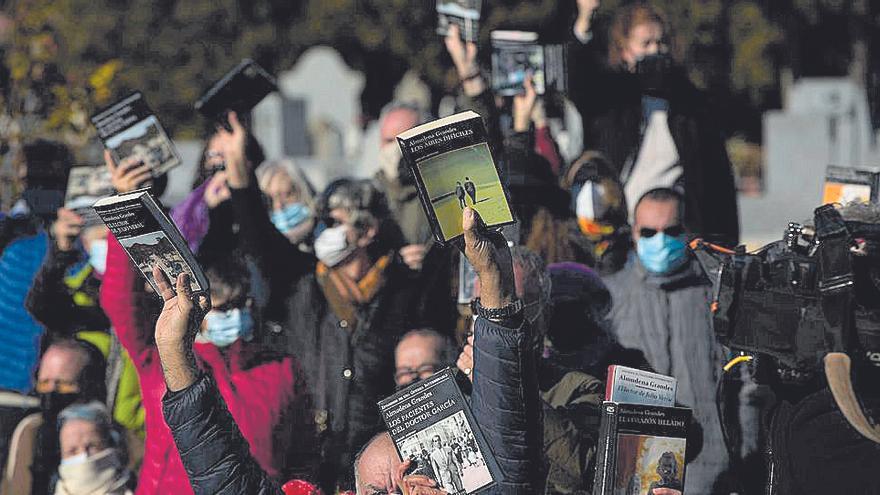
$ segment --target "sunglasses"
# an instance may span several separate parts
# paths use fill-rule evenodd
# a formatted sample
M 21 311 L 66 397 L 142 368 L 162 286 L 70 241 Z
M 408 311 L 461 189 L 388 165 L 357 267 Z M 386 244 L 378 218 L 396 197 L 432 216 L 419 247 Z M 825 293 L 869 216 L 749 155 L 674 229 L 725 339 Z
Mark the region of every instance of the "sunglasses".
M 639 231 L 641 237 L 646 238 L 650 238 L 655 236 L 659 232 L 661 232 L 668 236 L 673 237 L 678 237 L 684 234 L 685 230 L 683 226 L 679 225 L 673 225 L 660 230 L 646 227 L 642 227 Z

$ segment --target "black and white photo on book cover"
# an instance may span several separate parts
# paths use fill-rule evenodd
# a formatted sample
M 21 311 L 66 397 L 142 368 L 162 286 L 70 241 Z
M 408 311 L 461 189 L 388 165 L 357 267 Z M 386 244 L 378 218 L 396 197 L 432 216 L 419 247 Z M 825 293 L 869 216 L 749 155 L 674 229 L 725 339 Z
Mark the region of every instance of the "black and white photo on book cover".
M 86 225 L 93 225 L 101 222 L 92 207 L 95 202 L 105 197 L 111 196 L 115 192 L 111 182 L 110 171 L 104 166 L 86 166 L 71 167 L 69 175 L 67 189 L 65 195 L 64 207 L 75 212 L 83 218 Z
M 188 273 L 191 281 L 196 281 L 195 275 L 163 231 L 159 231 L 119 240 L 120 244 L 126 249 L 132 260 L 154 288 L 157 288 L 152 272 L 152 267 L 158 265 L 166 275 L 170 281 L 175 281 L 181 273 Z
M 415 473 L 427 475 L 438 482 L 439 487 L 451 494 L 471 493 L 492 482 L 492 477 L 474 436 L 465 419 L 464 411 L 460 411 L 398 442 L 398 446 L 402 459 L 414 461 L 416 465 Z
M 437 482 L 437 486 L 451 495 L 461 495 L 478 493 L 494 485 L 499 476 L 497 463 L 471 414 L 467 403 L 458 385 L 453 371 L 448 368 L 438 372 L 426 379 L 409 386 L 379 402 L 380 411 L 401 458 L 412 462 L 408 473 L 425 475 Z
M 98 131 L 99 136 L 110 151 L 117 163 L 133 156 L 143 163 L 150 166 L 155 177 L 165 174 L 171 169 L 179 165 L 181 161 L 173 144 L 158 119 L 149 108 L 140 93 L 133 93 L 110 107 L 101 111 L 92 117 L 92 121 Z
M 436 6 L 436 10 L 438 14 L 438 23 L 437 32 L 442 36 L 446 36 L 451 25 L 455 24 L 459 26 L 462 38 L 467 41 L 477 41 L 478 37 L 479 25 L 481 6 L 481 0 L 437 0 Z

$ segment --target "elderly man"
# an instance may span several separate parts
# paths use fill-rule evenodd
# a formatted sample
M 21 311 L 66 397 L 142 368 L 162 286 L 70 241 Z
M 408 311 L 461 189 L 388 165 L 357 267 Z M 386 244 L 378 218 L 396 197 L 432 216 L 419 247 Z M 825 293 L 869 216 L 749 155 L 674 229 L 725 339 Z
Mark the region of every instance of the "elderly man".
M 83 341 L 65 339 L 57 341 L 49 346 L 42 356 L 38 370 L 36 390 L 41 400 L 41 411 L 25 418 L 16 427 L 2 483 L 0 493 L 12 495 L 25 494 L 49 494 L 49 482 L 59 463 L 60 457 L 56 421 L 61 410 L 72 404 L 89 402 L 93 400 L 102 401 L 106 399 L 105 374 L 105 361 L 100 351 L 90 344 Z
M 474 354 L 481 369 L 474 383 L 473 413 L 498 461 L 504 477 L 488 494 L 533 493 L 539 491 L 542 483 L 541 462 L 540 401 L 535 375 L 535 356 L 530 351 L 533 338 L 523 317 L 522 304 L 515 296 L 513 269 L 506 241 L 500 234 L 480 231 L 478 214 L 469 208 L 464 211 L 465 253 L 477 272 L 482 284 L 482 297 L 477 307 L 480 314 L 476 322 Z M 210 300 L 205 296 L 193 297 L 185 274 L 178 278 L 175 291 L 157 266 L 153 273 L 159 283 L 165 306 L 157 322 L 155 335 L 168 391 L 164 399 L 164 415 L 172 431 L 196 494 L 214 493 L 222 486 L 232 493 L 280 493 L 243 446 L 244 441 L 210 378 L 198 372 L 190 349 L 200 320 L 210 307 Z M 384 470 L 381 465 L 391 455 L 380 455 L 378 472 L 365 479 L 365 457 L 372 447 L 390 454 L 391 446 L 385 441 L 384 449 L 374 440 L 356 461 L 359 495 L 386 493 L 401 486 L 404 494 L 439 493 L 428 479 L 401 478 L 409 462 Z
M 715 340 L 710 315 L 711 287 L 698 263 L 687 251 L 683 221 L 684 200 L 680 194 L 670 189 L 656 189 L 648 192 L 636 203 L 633 238 L 638 256 L 633 258 L 624 269 L 604 279 L 612 297 L 611 319 L 614 336 L 621 345 L 642 351 L 652 368 L 660 373 L 678 378 L 677 401 L 693 409 L 694 418 L 702 426 L 704 434 L 703 451 L 688 465 L 685 492 L 712 494 L 717 477 L 729 467 L 729 460 L 716 407 L 716 384 L 721 371 L 722 350 Z
M 395 381 L 398 388 L 402 388 L 429 377 L 434 373 L 448 366 L 454 365 L 457 354 L 457 350 L 449 338 L 431 329 L 419 329 L 410 331 L 402 337 L 395 350 Z

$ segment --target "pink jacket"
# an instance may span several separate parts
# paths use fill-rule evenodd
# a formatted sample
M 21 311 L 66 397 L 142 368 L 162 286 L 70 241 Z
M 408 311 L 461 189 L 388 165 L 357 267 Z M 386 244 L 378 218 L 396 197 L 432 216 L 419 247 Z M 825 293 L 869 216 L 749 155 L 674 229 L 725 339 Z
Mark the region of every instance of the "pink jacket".
M 238 341 L 223 351 L 211 344 L 195 344 L 195 354 L 201 369 L 212 375 L 229 410 L 250 446 L 250 451 L 263 469 L 276 478 L 281 475 L 293 436 L 294 425 L 299 424 L 309 402 L 297 361 L 291 357 L 260 361 L 255 365 L 245 366 L 256 357 L 248 345 Z M 133 287 L 146 282 L 134 269 L 121 245 L 111 236 L 108 241 L 107 266 L 101 290 L 101 303 L 121 342 L 128 352 L 138 372 L 146 415 L 146 434 L 144 458 L 136 494 L 193 494 L 169 429 L 164 420 L 161 401 L 166 389 L 157 350 L 152 341 L 152 322 L 142 322 L 135 316 Z

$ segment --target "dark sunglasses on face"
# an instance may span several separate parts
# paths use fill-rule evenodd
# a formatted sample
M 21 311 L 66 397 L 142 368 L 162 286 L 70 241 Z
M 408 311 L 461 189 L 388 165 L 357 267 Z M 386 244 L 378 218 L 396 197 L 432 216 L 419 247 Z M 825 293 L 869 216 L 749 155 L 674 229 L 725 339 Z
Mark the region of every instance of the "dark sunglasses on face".
M 678 237 L 684 234 L 685 230 L 683 226 L 679 225 L 673 225 L 660 230 L 646 227 L 642 227 L 639 232 L 641 237 L 646 238 L 650 238 L 654 236 L 659 232 L 662 232 L 666 235 L 672 237 Z

